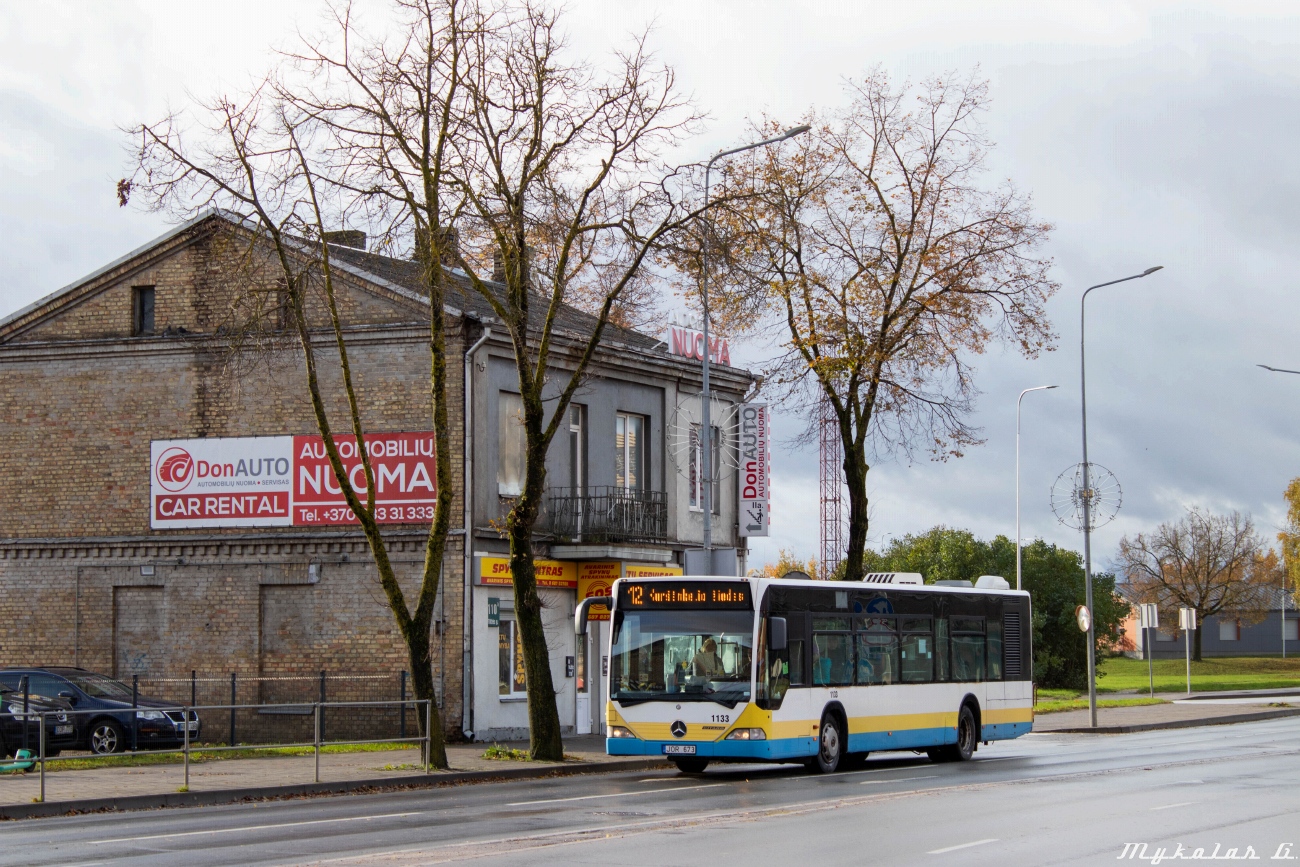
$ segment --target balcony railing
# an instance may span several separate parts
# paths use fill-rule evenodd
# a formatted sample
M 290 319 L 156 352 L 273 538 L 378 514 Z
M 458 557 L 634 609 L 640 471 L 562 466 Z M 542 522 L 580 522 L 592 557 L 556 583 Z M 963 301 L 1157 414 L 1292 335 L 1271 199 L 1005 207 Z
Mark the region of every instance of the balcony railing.
M 551 531 L 556 538 L 572 542 L 596 543 L 643 542 L 654 543 L 667 541 L 667 505 L 665 492 L 637 490 L 606 486 L 581 489 L 560 488 L 551 490 L 548 497 L 548 521 Z

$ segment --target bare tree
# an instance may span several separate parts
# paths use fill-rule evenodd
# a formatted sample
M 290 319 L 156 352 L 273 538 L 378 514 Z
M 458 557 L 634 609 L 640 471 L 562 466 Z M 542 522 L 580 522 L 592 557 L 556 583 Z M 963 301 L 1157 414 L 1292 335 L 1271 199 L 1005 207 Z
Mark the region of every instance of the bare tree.
M 721 187 L 724 202 L 708 215 L 710 265 L 719 276 L 712 282 L 720 328 L 768 335 L 786 350 L 768 364 L 767 382 L 814 406 L 824 394 L 834 412 L 844 446 L 849 515 L 845 579 L 861 578 L 869 522 L 867 479 L 870 456 L 923 450 L 942 460 L 979 441 L 967 420 L 976 392 L 970 358 L 1001 341 L 1030 358 L 1053 345 L 1044 303 L 1058 287 L 1048 278 L 1049 260 L 1034 256 L 1051 227 L 1035 219 L 1029 201 L 1008 182 L 987 188 L 980 183 L 990 145 L 978 122 L 990 99 L 985 81 L 953 75 L 898 89 L 879 69 L 847 85 L 849 103 L 843 110 L 807 116 L 812 133 L 737 159 L 726 170 Z M 686 273 L 700 272 L 698 249 L 679 248 L 674 259 Z M 781 126 L 772 122 L 754 128 L 755 138 L 776 131 Z
M 1277 584 L 1281 566 L 1277 556 L 1255 530 L 1251 517 L 1235 511 L 1227 515 L 1215 515 L 1193 507 L 1177 523 L 1162 523 L 1152 534 L 1121 539 L 1119 554 L 1120 568 L 1138 600 L 1158 604 L 1167 618 L 1181 607 L 1196 609 L 1199 622 L 1212 615 L 1231 615 L 1249 621 L 1258 621 L 1267 611 L 1270 592 Z M 1194 659 L 1201 660 L 1201 629 L 1196 629 L 1193 645 Z
M 513 344 L 526 444 L 523 486 L 505 522 L 526 674 L 532 757 L 559 761 L 564 753 L 533 562 L 533 536 L 546 486 L 545 456 L 557 430 L 566 429 L 569 404 L 611 322 L 635 322 L 638 304 L 646 300 L 643 265 L 656 244 L 693 217 L 673 172 L 658 157 L 693 128 L 697 116 L 679 95 L 673 72 L 650 58 L 643 38 L 617 53 L 605 68 L 571 59 L 559 32 L 559 13 L 528 0 L 496 8 L 494 29 L 479 28 L 473 50 L 480 59 L 466 83 L 468 107 L 458 134 L 456 179 L 467 206 L 458 224 L 465 249 L 459 260 L 475 289 L 493 309 Z M 498 259 L 497 282 L 484 279 L 488 261 Z M 576 319 L 564 311 L 575 305 L 587 310 L 590 318 Z
M 435 701 L 430 639 L 454 497 L 446 374 L 447 245 L 458 204 L 445 177 L 464 71 L 473 60 L 463 25 L 472 18 L 455 0 L 412 0 L 395 4 L 402 24 L 395 37 L 368 37 L 356 28 L 349 5 L 332 9 L 331 33 L 288 56 L 288 65 L 240 104 L 224 99 L 198 107 L 205 126 L 192 131 L 176 115 L 132 130 L 139 142 L 135 177 L 118 185 L 124 203 L 134 191 L 145 197 L 146 206 L 184 216 L 215 205 L 245 216 L 250 242 L 243 262 L 257 275 L 271 274 L 287 294 L 289 314 L 303 353 L 310 403 L 336 479 L 366 537 L 378 569 L 380 583 L 408 652 L 416 699 Z M 412 238 L 427 294 L 430 332 L 430 409 L 436 449 L 438 496 L 428 535 L 420 584 L 411 600 L 399 584 L 375 515 L 374 480 L 368 453 L 360 448 L 366 481 L 364 501 L 352 488 L 337 450 L 329 410 L 330 396 L 322 392 L 318 356 L 322 349 L 312 314 L 313 299 L 324 305 L 348 410 L 345 428 L 361 443 L 365 432 L 338 305 L 338 283 L 325 230 L 357 213 L 379 227 L 387 242 Z M 447 767 L 440 710 L 434 707 L 430 762 Z

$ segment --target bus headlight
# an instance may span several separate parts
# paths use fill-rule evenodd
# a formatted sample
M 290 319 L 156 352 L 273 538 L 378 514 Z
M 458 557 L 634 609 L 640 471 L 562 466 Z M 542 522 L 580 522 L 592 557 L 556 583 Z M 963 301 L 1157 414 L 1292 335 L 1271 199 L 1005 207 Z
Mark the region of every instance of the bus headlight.
M 621 726 L 610 726 L 608 732 L 608 738 L 634 738 L 636 737 L 628 728 Z
M 730 740 L 766 740 L 766 735 L 764 730 L 760 728 L 738 728 L 730 732 L 725 739 Z

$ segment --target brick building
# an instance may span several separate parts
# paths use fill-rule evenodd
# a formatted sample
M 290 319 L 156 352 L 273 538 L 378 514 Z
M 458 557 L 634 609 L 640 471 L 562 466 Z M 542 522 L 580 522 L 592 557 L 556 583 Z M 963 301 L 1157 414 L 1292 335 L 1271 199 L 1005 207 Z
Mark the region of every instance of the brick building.
M 408 664 L 362 533 L 348 524 L 274 525 L 230 517 L 223 526 L 183 526 L 160 517 L 155 444 L 315 435 L 299 347 L 277 335 L 273 303 L 264 340 L 233 351 L 230 322 L 252 294 L 233 277 L 232 255 L 248 246 L 244 229 L 220 214 L 209 212 L 0 322 L 0 468 L 13 482 L 0 522 L 0 664 L 72 664 L 143 682 L 183 682 L 194 670 L 212 686 L 199 700 L 229 700 L 228 675 L 236 674 L 241 704 L 302 700 L 301 686 L 321 671 L 377 685 L 362 697 L 396 698 L 398 674 Z M 699 363 L 669 353 L 663 341 L 634 332 L 611 328 L 547 464 L 553 491 L 538 531 L 537 554 L 556 576 L 543 594 L 563 725 L 583 731 L 600 726 L 600 697 L 590 692 L 598 645 L 575 647 L 570 618 L 580 588 L 629 569 L 673 570 L 701 537 L 697 448 L 689 420 L 698 413 Z M 482 301 L 467 290 L 448 300 L 448 380 L 452 422 L 453 522 L 431 642 L 443 717 L 450 734 L 473 730 L 482 738 L 520 734 L 526 725 L 523 685 L 510 675 L 515 650 L 508 580 L 499 563 L 509 548 L 496 529 L 515 485 L 518 431 L 510 422 L 514 376 L 511 347 Z M 340 285 L 340 310 L 366 429 L 378 435 L 429 431 L 427 315 L 414 263 L 364 252 L 364 239 L 348 232 L 332 250 Z M 427 521 L 387 525 L 395 567 L 412 588 L 421 571 Z M 347 419 L 324 311 L 308 310 L 318 334 L 317 356 L 336 428 Z M 724 458 L 714 522 L 715 544 L 738 546 L 736 485 Z M 722 365 L 713 382 L 724 409 L 740 402 L 752 382 L 747 373 Z M 585 315 L 568 310 L 557 332 L 561 348 L 591 332 Z M 723 425 L 722 457 L 734 446 Z M 272 280 L 261 295 L 275 298 Z

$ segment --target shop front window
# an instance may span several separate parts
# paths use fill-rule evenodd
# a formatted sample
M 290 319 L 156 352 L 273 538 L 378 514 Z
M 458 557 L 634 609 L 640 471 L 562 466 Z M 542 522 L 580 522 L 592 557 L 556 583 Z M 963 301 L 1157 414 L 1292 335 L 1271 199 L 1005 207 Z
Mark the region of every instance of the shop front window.
M 524 660 L 522 646 L 516 621 L 501 619 L 498 632 L 499 670 L 499 697 L 503 699 L 526 697 L 526 684 Z

